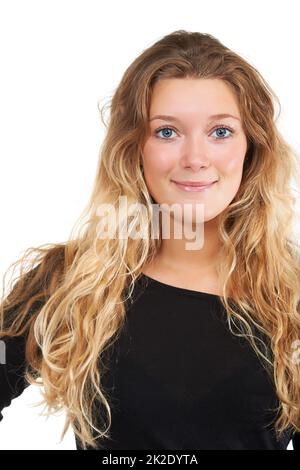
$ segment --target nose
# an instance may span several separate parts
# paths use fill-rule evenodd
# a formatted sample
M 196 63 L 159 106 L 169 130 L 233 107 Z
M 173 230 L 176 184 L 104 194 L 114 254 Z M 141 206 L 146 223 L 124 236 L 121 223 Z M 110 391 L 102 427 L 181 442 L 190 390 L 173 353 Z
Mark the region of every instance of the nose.
M 184 147 L 182 156 L 181 163 L 184 168 L 191 168 L 196 171 L 200 168 L 204 166 L 204 167 L 210 165 L 210 160 L 207 147 L 201 136 L 191 136 L 186 140 L 186 144 Z

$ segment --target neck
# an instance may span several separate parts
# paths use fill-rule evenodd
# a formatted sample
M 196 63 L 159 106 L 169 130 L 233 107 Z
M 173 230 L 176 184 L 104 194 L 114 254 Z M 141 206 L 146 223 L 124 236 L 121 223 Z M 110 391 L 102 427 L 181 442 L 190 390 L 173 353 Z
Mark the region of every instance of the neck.
M 217 217 L 204 223 L 203 228 L 203 234 L 201 238 L 202 242 L 203 242 L 201 247 L 193 250 L 187 248 L 187 244 L 191 243 L 192 239 L 186 238 L 183 231 L 181 238 L 174 238 L 174 224 L 170 224 L 171 233 L 169 238 L 162 238 L 160 250 L 157 256 L 160 262 L 166 267 L 176 270 L 180 269 L 181 272 L 192 273 L 204 273 L 202 274 L 214 273 L 217 259 L 220 249 L 220 242 L 218 236 Z

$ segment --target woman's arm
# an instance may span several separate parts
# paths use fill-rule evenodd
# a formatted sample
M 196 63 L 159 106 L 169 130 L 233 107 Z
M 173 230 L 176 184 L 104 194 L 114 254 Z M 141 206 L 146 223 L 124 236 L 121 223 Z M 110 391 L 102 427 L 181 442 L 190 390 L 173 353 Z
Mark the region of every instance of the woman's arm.
M 18 336 L 16 337 L 7 337 L 0 340 L 1 343 L 0 348 L 1 353 L 0 354 L 0 422 L 3 418 L 2 411 L 4 407 L 10 406 L 12 399 L 13 399 L 20 395 L 29 384 L 24 378 L 24 373 L 26 368 L 25 349 L 25 336 Z
M 300 433 L 298 432 L 297 432 L 293 435 L 292 439 L 293 449 L 296 450 L 300 450 Z

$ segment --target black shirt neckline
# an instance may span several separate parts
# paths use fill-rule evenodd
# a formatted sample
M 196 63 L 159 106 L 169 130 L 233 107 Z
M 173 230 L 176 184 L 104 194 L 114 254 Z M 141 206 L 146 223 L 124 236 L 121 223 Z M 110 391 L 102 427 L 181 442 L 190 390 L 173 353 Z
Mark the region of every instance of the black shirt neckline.
M 142 272 L 141 276 L 145 279 L 151 284 L 161 288 L 167 291 L 169 291 L 175 293 L 175 292 L 184 295 L 190 295 L 202 298 L 208 300 L 210 299 L 215 300 L 219 300 L 220 296 L 219 295 L 203 291 L 198 291 L 190 289 L 179 287 L 165 283 L 161 281 L 159 281 L 147 275 Z

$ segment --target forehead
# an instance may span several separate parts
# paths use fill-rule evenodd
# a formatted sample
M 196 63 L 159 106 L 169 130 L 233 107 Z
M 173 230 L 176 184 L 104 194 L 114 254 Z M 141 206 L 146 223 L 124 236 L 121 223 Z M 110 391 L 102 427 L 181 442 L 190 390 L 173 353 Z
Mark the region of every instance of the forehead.
M 162 79 L 157 82 L 154 87 L 150 105 L 150 119 L 154 114 L 169 115 L 173 115 L 183 118 L 193 116 L 203 118 L 216 114 L 230 114 L 240 118 L 239 108 L 237 98 L 229 85 L 222 80 L 218 79 L 211 79 L 185 78 L 183 79 Z

